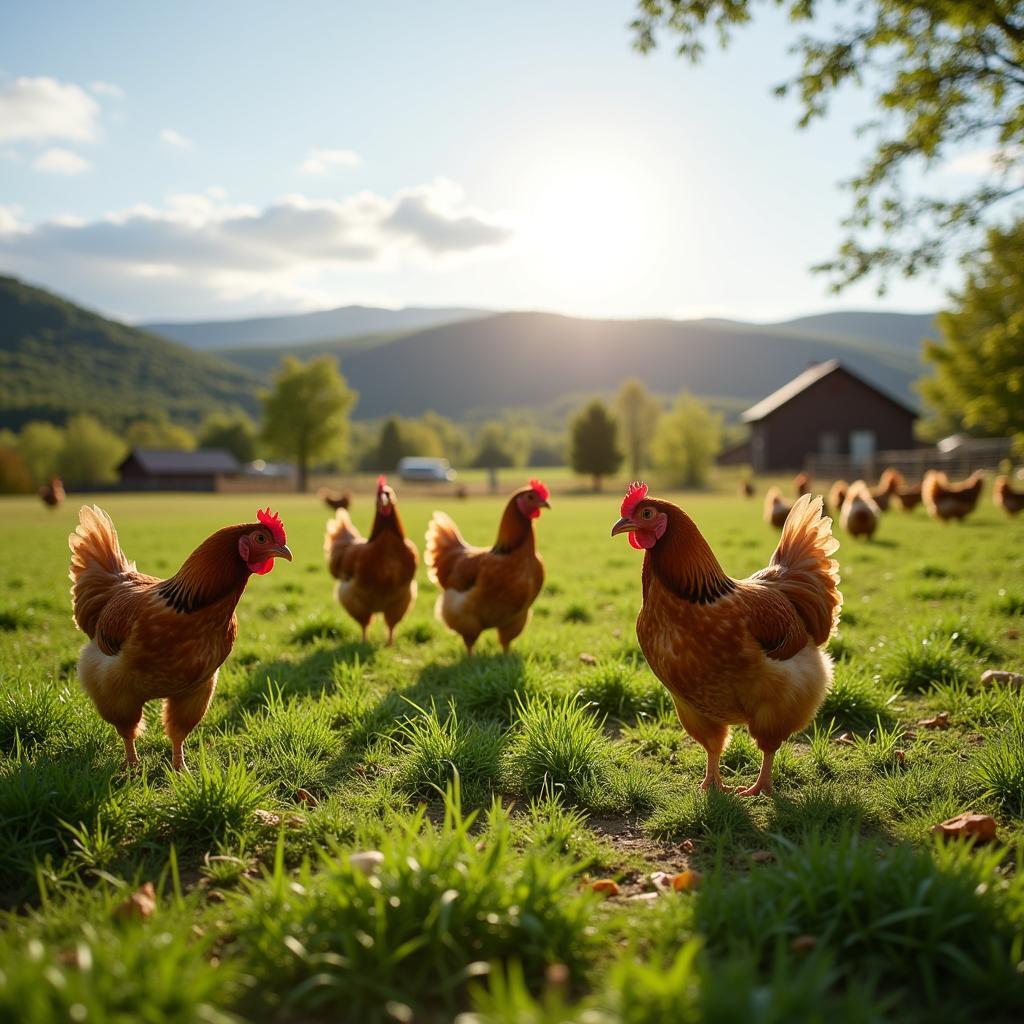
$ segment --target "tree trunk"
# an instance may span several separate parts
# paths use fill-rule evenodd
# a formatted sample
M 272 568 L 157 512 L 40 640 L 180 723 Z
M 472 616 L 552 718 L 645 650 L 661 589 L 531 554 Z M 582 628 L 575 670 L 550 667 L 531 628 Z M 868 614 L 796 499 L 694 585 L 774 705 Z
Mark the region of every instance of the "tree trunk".
M 297 489 L 299 493 L 305 493 L 307 489 L 307 462 L 304 456 L 299 456 L 297 467 L 298 472 L 297 477 Z
M 601 479 L 600 475 L 595 474 L 593 477 L 593 489 L 595 493 L 599 493 L 601 490 Z

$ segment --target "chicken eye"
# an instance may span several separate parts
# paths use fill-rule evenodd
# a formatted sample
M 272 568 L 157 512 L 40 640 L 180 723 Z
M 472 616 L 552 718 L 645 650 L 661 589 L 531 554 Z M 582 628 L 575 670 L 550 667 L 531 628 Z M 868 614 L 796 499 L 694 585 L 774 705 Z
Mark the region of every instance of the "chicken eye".
M 266 539 L 265 535 L 261 533 L 257 533 L 255 536 L 256 543 L 262 544 L 266 543 Z
M 647 520 L 651 519 L 654 514 L 654 510 L 648 506 L 641 511 L 641 518 Z

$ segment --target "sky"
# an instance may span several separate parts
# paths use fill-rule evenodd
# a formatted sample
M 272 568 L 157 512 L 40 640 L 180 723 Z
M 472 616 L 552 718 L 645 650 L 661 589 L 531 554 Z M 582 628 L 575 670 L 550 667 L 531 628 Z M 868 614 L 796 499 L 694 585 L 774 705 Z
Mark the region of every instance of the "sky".
M 538 309 L 592 317 L 723 316 L 764 322 L 839 308 L 927 311 L 939 307 L 957 275 L 894 282 L 883 300 L 868 283 L 834 296 L 809 266 L 834 254 L 849 200 L 839 187 L 870 151 L 853 127 L 871 116 L 869 95 L 851 92 L 838 98 L 827 120 L 800 132 L 796 100 L 775 99 L 771 88 L 795 69 L 792 32 L 774 11 L 763 11 L 724 54 L 713 51 L 698 69 L 673 55 L 668 41 L 651 57 L 631 49 L 629 0 L 355 4 L 347 2 L 90 3 L 41 1 L 0 10 L 0 268 L 125 321 L 221 319 L 358 304 Z

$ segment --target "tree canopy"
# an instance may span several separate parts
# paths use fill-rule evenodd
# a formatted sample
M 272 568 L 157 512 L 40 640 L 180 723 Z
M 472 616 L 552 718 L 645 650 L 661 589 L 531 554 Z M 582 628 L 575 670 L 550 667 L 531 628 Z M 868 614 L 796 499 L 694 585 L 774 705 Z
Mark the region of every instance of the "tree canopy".
M 298 471 L 298 490 L 306 490 L 309 464 L 312 460 L 338 454 L 344 450 L 348 427 L 348 413 L 358 399 L 356 393 L 349 389 L 333 358 L 324 355 L 305 364 L 292 357 L 286 357 L 274 378 L 274 388 L 261 394 L 264 415 L 262 435 L 267 447 L 285 457 L 295 459 Z
M 213 413 L 205 419 L 198 434 L 198 444 L 203 449 L 221 448 L 230 451 L 243 463 L 251 462 L 255 458 L 257 437 L 256 429 L 250 418 L 242 410 L 231 413 Z
M 660 402 L 649 393 L 643 383 L 636 378 L 629 378 L 623 382 L 615 398 L 614 407 L 628 462 L 629 474 L 635 478 L 639 478 L 647 461 L 649 447 L 662 410 Z
M 933 368 L 933 374 L 919 383 L 921 392 L 938 414 L 938 424 L 991 436 L 1016 436 L 1024 442 L 1024 221 L 1009 229 L 989 231 L 987 253 L 968 274 L 964 286 L 951 296 L 952 309 L 938 315 L 941 340 L 925 342 L 924 358 Z
M 804 30 L 793 45 L 803 64 L 794 78 L 775 87 L 778 94 L 797 93 L 802 104 L 801 127 L 826 114 L 832 97 L 848 83 L 872 89 L 879 119 L 860 127 L 875 136 L 874 153 L 846 184 L 852 195 L 852 212 L 843 223 L 847 233 L 834 257 L 815 268 L 830 274 L 836 290 L 876 273 L 882 290 L 893 271 L 909 276 L 937 266 L 954 251 L 967 256 L 979 251 L 984 217 L 1006 210 L 1024 191 L 1024 4 L 1021 0 L 942 0 L 870 0 L 848 5 L 824 4 L 819 0 L 771 0 Z M 709 33 L 724 48 L 735 29 L 754 20 L 754 0 L 640 0 L 633 26 L 635 46 L 643 53 L 654 48 L 662 31 L 676 37 L 678 54 L 696 63 L 701 59 Z M 948 177 L 929 194 L 912 186 L 917 177 L 940 168 L 950 157 L 970 150 L 982 161 L 982 177 L 959 195 L 950 195 Z
M 570 459 L 573 470 L 580 474 L 591 475 L 595 491 L 600 490 L 601 478 L 616 472 L 624 459 L 617 445 L 617 430 L 615 421 L 602 401 L 594 399 L 572 420 L 570 428 Z
M 673 486 L 694 487 L 702 486 L 705 482 L 714 457 L 720 448 L 721 434 L 721 418 L 692 395 L 682 394 L 676 401 L 671 411 L 662 417 L 655 435 L 652 449 L 656 466 L 667 482 Z

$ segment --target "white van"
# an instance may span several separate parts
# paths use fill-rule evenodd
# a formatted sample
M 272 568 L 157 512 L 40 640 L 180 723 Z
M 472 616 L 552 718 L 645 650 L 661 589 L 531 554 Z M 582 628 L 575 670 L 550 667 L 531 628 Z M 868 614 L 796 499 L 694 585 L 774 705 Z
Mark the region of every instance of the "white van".
M 397 469 L 401 479 L 407 482 L 423 481 L 430 482 L 449 482 L 454 480 L 458 474 L 452 469 L 448 460 L 442 458 L 420 457 L 404 457 L 399 461 Z

